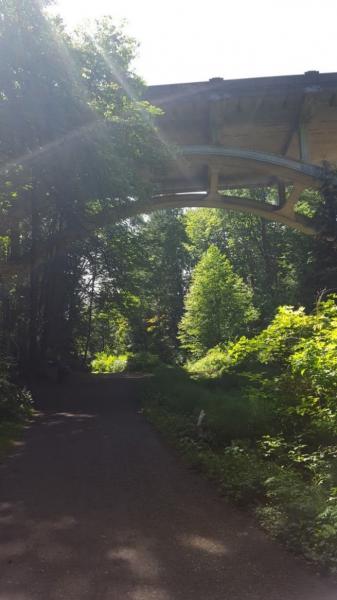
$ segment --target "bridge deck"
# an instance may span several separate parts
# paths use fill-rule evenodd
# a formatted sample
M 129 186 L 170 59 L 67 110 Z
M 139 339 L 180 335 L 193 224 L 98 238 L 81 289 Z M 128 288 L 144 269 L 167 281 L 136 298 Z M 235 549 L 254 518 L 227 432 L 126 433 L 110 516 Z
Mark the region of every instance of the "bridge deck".
M 300 75 L 234 80 L 212 79 L 206 82 L 152 86 L 147 89 L 146 99 L 164 111 L 157 122 L 160 137 L 165 143 L 172 144 L 178 148 L 177 156 L 165 173 L 158 181 L 158 195 L 175 195 L 171 202 L 183 206 L 188 194 L 194 192 L 206 192 L 205 199 L 215 199 L 222 190 L 245 188 L 277 186 L 280 194 L 276 212 L 298 221 L 293 209 L 300 193 L 305 188 L 319 188 L 326 175 L 324 164 L 337 165 L 337 73 L 320 74 L 314 70 Z

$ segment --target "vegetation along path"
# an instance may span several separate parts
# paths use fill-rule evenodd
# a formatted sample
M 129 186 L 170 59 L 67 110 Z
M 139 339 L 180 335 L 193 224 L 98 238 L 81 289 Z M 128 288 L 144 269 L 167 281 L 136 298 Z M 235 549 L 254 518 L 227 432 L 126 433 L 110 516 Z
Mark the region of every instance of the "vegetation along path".
M 332 582 L 310 573 L 305 564 L 265 536 L 246 515 L 228 505 L 210 484 L 195 473 L 187 469 L 140 414 L 137 400 L 139 380 L 123 378 L 88 377 L 60 386 L 40 388 L 37 394 L 41 412 L 22 442 L 0 468 L 0 600 L 86 600 L 174 600 L 336 600 L 337 589 Z

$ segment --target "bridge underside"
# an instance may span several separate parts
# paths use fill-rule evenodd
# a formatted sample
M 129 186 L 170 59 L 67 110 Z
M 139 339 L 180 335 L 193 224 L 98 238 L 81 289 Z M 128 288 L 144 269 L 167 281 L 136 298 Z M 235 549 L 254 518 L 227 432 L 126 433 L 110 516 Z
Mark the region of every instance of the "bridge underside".
M 326 166 L 337 164 L 337 73 L 322 74 L 310 72 L 303 75 L 227 81 L 217 78 L 207 82 L 149 87 L 146 99 L 163 110 L 164 115 L 158 118 L 158 133 L 163 142 L 174 148 L 171 163 L 165 173 L 157 182 L 158 193 L 148 202 L 128 207 L 132 214 L 173 207 L 201 207 L 220 208 L 249 213 L 279 222 L 313 235 L 317 232 L 312 222 L 296 213 L 295 207 L 301 193 L 306 189 L 319 190 L 332 173 Z M 253 192 L 249 198 L 249 189 Z
M 175 178 L 168 178 L 160 184 L 161 192 L 153 198 L 151 204 L 152 208 L 183 207 L 200 206 L 232 210 L 249 213 L 286 224 L 309 234 L 315 234 L 315 230 L 310 221 L 297 214 L 294 209 L 301 193 L 305 189 L 320 189 L 326 177 L 326 168 L 301 161 L 261 152 L 214 146 L 187 146 L 181 148 L 172 168 L 178 171 Z M 246 191 L 260 188 L 259 200 L 250 198 Z M 274 188 L 275 194 L 266 193 Z M 241 195 L 239 190 L 244 190 Z

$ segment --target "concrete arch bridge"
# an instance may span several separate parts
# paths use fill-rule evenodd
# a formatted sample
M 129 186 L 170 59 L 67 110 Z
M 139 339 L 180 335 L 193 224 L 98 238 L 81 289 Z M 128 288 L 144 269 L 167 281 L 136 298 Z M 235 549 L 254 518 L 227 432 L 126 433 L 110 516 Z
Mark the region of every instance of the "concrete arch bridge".
M 146 90 L 146 99 L 164 111 L 157 121 L 159 137 L 164 143 L 176 147 L 177 151 L 164 175 L 157 182 L 158 193 L 147 203 L 136 203 L 121 210 L 121 216 L 150 212 L 157 209 L 184 207 L 211 207 L 246 212 L 279 222 L 313 235 L 317 232 L 312 222 L 296 213 L 295 206 L 303 189 L 320 189 L 328 179 L 333 184 L 337 183 L 331 175 L 331 167 L 337 166 L 337 73 L 320 74 L 314 70 L 301 75 L 232 80 L 214 78 L 206 82 L 152 86 Z M 258 201 L 250 198 L 246 190 L 257 190 L 275 190 L 272 201 Z M 244 198 L 237 190 L 245 190 Z

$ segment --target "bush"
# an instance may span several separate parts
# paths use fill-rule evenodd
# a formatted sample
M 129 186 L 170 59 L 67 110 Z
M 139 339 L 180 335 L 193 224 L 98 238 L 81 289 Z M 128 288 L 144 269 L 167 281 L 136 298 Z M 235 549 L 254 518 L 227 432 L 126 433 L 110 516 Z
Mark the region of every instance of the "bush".
M 337 572 L 337 448 L 335 441 L 337 430 L 337 308 L 333 297 L 318 306 L 314 315 L 306 315 L 303 309 L 295 310 L 289 307 L 281 307 L 270 326 L 252 339 L 243 338 L 225 347 L 218 346 L 208 352 L 206 356 L 182 369 L 162 367 L 156 370 L 154 378 L 147 382 L 144 403 L 145 412 L 158 428 L 177 446 L 189 463 L 199 468 L 218 483 L 221 491 L 238 502 L 256 506 L 259 519 L 265 528 L 292 548 L 296 549 L 312 560 Z M 202 409 L 207 413 L 202 427 L 197 427 L 197 419 Z
M 241 505 L 255 505 L 259 502 L 263 501 L 265 497 L 265 480 L 273 474 L 275 470 L 275 466 L 259 457 L 256 452 L 245 447 L 243 443 L 237 442 L 227 447 L 221 452 L 216 452 L 213 450 L 208 450 L 200 454 L 200 464 L 204 471 L 213 479 L 218 482 L 222 493 L 236 501 Z
M 32 401 L 31 394 L 25 389 L 20 388 L 3 377 L 0 377 L 0 420 L 7 421 L 18 421 L 28 415 L 32 407 Z
M 151 422 L 177 447 L 189 464 L 199 469 L 217 483 L 221 492 L 239 504 L 253 507 L 262 525 L 273 535 L 290 547 L 300 552 L 307 558 L 337 572 L 337 469 L 336 464 L 337 448 L 333 447 L 313 453 L 306 452 L 304 444 L 287 442 L 282 436 L 274 437 L 267 435 L 253 445 L 249 440 L 233 440 L 225 446 L 223 432 L 215 433 L 214 423 L 208 419 L 206 424 L 200 431 L 196 418 L 199 408 L 213 394 L 191 380 L 188 394 L 188 379 L 177 369 L 161 369 L 156 372 L 156 377 L 145 384 L 143 405 L 145 413 Z M 214 443 L 216 436 L 224 443 L 220 446 Z M 229 430 L 237 420 L 231 416 Z M 165 385 L 171 380 L 171 388 Z M 228 416 L 233 406 L 228 409 Z
M 125 371 L 127 367 L 128 361 L 128 356 L 124 355 L 116 356 L 102 352 L 97 354 L 95 358 L 91 363 L 91 368 L 94 373 L 117 373 Z
M 244 336 L 236 341 L 223 346 L 217 346 L 209 350 L 206 355 L 197 361 L 188 363 L 187 370 L 193 373 L 200 373 L 209 377 L 218 378 L 229 372 L 247 370 L 257 372 L 275 370 L 281 372 L 289 366 L 289 360 L 294 350 L 303 339 L 312 336 L 316 320 L 315 316 L 306 315 L 303 308 L 295 310 L 291 307 L 284 306 L 279 308 L 276 315 L 270 325 L 255 337 L 249 339 Z M 326 303 L 323 303 L 321 310 L 325 309 Z
M 324 487 L 317 485 L 317 483 L 305 481 L 299 474 L 290 469 L 284 469 L 278 473 L 277 477 L 267 478 L 266 485 L 267 505 L 259 508 L 258 512 L 261 522 L 273 536 L 282 540 L 286 545 L 299 550 L 309 559 L 330 567 L 331 571 L 336 571 L 337 563 L 337 497 L 335 493 L 331 495 Z
M 95 358 L 91 363 L 91 371 L 97 374 L 110 373 L 118 373 L 126 371 L 152 371 L 161 364 L 158 356 L 147 352 L 131 353 L 117 356 L 102 352 L 97 354 Z
M 24 423 L 25 419 L 32 414 L 32 399 L 31 395 L 26 389 L 22 389 L 16 385 L 8 381 L 7 376 L 7 370 L 2 365 L 0 368 L 1 373 L 0 378 L 0 459 L 7 454 L 13 443 L 22 433 Z
M 228 376 L 239 382 L 241 387 L 248 386 L 242 393 L 249 398 L 252 394 L 252 385 L 265 400 L 268 407 L 268 397 L 270 405 L 274 406 L 282 427 L 287 434 L 302 434 L 306 436 L 306 440 L 317 445 L 325 442 L 330 443 L 337 431 L 337 309 L 335 298 L 331 297 L 326 301 L 319 304 L 315 313 L 307 316 L 303 308 L 295 310 L 291 307 L 280 307 L 275 317 L 269 326 L 256 336 L 250 339 L 243 337 L 225 347 L 218 346 L 212 349 L 201 359 L 187 365 L 187 370 L 196 377 L 221 380 L 228 386 Z
M 188 372 L 196 374 L 202 375 L 208 378 L 218 378 L 222 376 L 224 372 L 228 371 L 231 365 L 229 353 L 224 350 L 220 346 L 216 346 L 208 351 L 204 357 L 194 362 L 191 361 L 187 363 L 186 368 Z
M 201 410 L 205 410 L 208 436 L 214 446 L 225 446 L 233 440 L 244 438 L 250 440 L 256 439 L 273 430 L 275 418 L 275 408 L 269 397 L 264 395 L 253 386 L 246 387 L 243 394 L 241 389 L 231 389 L 225 393 L 221 386 L 208 387 L 206 383 L 191 380 L 184 370 L 176 367 L 163 366 L 155 371 L 155 376 L 148 384 L 147 398 L 153 396 L 161 408 L 178 415 L 188 415 L 196 421 Z
M 138 352 L 140 353 L 129 354 L 128 361 L 128 370 L 133 371 L 152 371 L 160 365 L 161 361 L 158 355 L 147 352 Z

